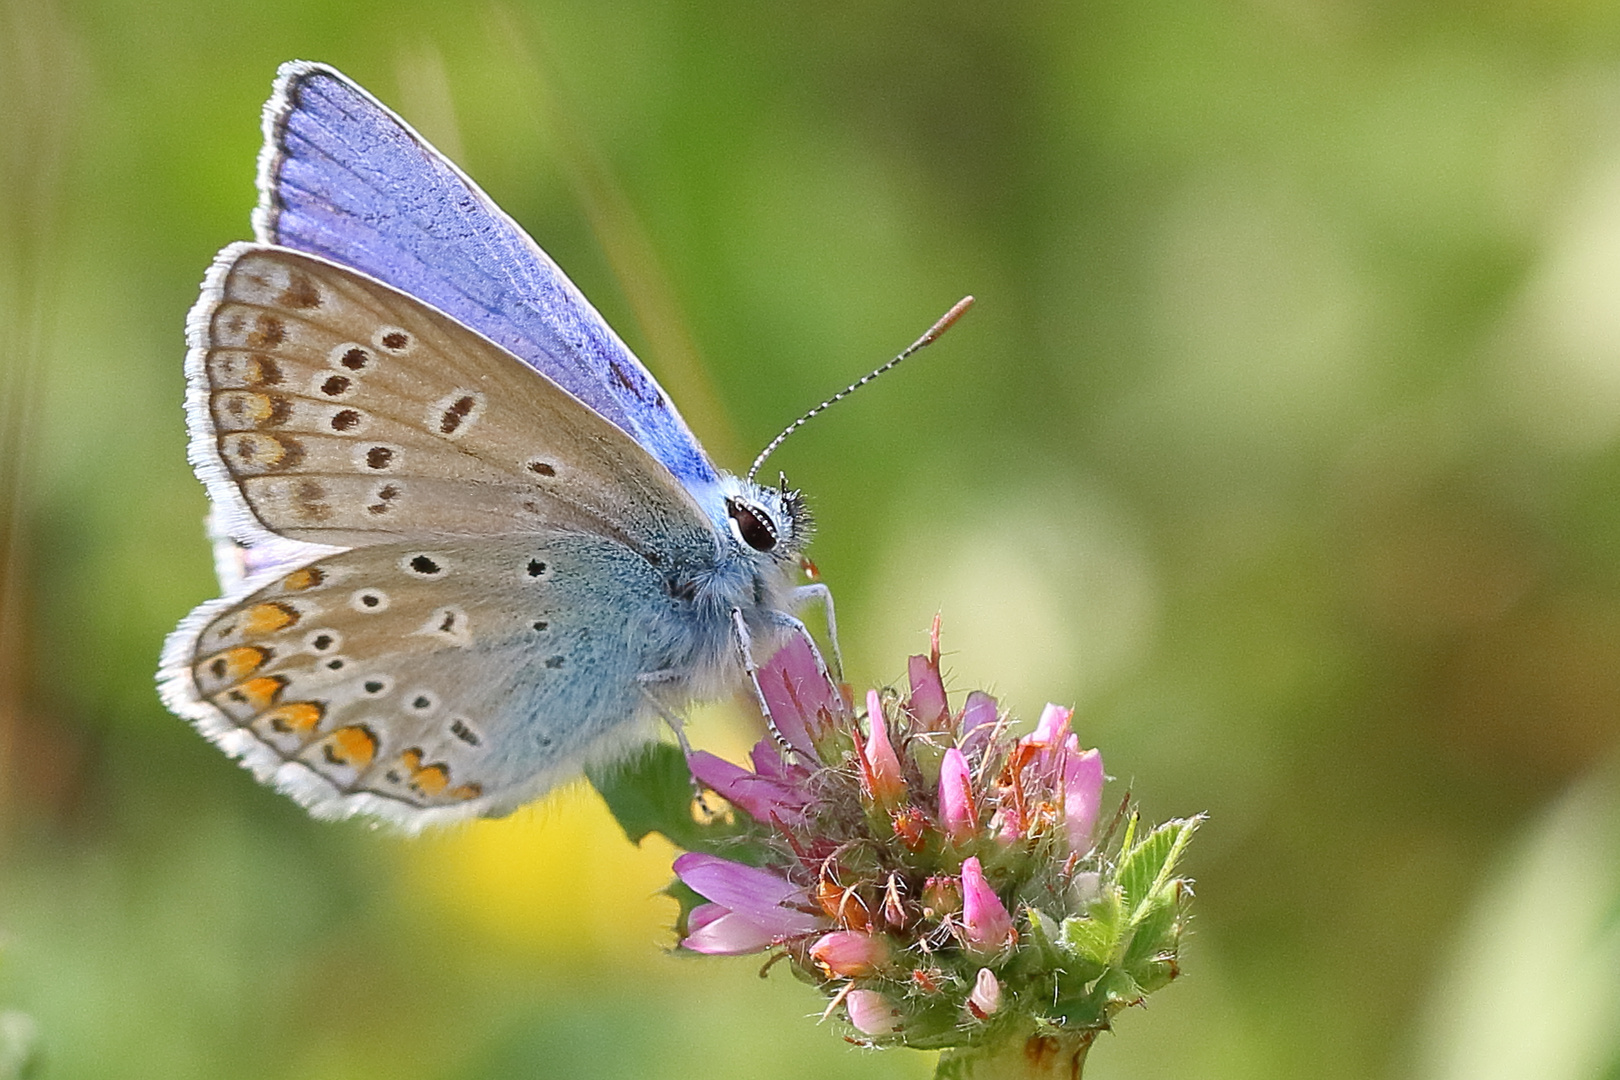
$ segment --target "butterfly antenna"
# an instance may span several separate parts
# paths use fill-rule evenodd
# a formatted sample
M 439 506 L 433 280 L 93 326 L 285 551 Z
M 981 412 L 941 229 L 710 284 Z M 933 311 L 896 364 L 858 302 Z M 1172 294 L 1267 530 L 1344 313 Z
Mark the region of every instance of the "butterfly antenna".
M 791 423 L 765 447 L 754 461 L 747 474 L 747 479 L 751 482 L 766 459 L 795 431 L 818 414 L 895 367 L 914 353 L 935 341 L 961 317 L 975 301 L 971 295 L 960 300 L 920 337 L 895 357 L 810 410 Z

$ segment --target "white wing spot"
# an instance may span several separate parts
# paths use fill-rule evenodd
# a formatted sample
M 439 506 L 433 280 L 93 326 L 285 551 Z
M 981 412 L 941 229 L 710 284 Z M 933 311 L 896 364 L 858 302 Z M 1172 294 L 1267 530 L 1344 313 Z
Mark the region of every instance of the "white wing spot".
M 415 345 L 415 337 L 402 328 L 395 326 L 383 326 L 378 328 L 372 336 L 372 340 L 376 346 L 393 354 L 400 355 L 408 353 Z
M 386 610 L 389 605 L 389 596 L 380 590 L 368 588 L 359 590 L 351 595 L 349 603 L 351 608 L 358 612 L 369 614 L 379 613 Z
M 348 373 L 352 376 L 357 376 L 371 369 L 376 361 L 375 355 L 369 347 L 355 342 L 348 342 L 336 346 L 328 355 L 328 363 L 332 366 Z
M 335 400 L 343 400 L 350 396 L 357 387 L 355 379 L 348 375 L 316 372 L 310 382 L 311 392 L 310 396 Z
M 362 435 L 370 423 L 370 416 L 361 410 L 350 408 L 343 408 L 334 411 L 329 415 L 328 423 L 331 430 L 340 434 L 354 436 Z
M 400 455 L 398 449 L 392 446 L 376 444 L 361 444 L 354 450 L 353 459 L 357 468 L 372 472 L 391 472 L 397 467 Z
M 471 645 L 472 641 L 470 622 L 464 609 L 456 606 L 447 606 L 436 609 L 415 633 L 421 635 L 441 638 L 458 647 L 466 647 Z
M 334 630 L 328 629 L 316 629 L 307 634 L 304 639 L 304 646 L 308 651 L 319 654 L 330 654 L 341 647 L 343 639 L 341 634 Z
M 380 697 L 387 694 L 393 685 L 393 679 L 379 674 L 365 678 L 360 685 L 364 694 L 370 697 Z

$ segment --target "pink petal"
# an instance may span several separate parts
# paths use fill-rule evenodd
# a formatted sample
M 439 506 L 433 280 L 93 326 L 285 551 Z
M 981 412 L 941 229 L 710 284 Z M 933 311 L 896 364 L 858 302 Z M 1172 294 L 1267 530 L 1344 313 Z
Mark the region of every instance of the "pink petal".
M 1070 753 L 1065 763 L 1063 780 L 1066 827 L 1071 852 L 1084 852 L 1090 850 L 1093 831 L 1097 820 L 1102 792 L 1106 778 L 1099 749 L 1093 749 L 1078 754 Z
M 958 748 L 950 747 L 944 755 L 941 764 L 939 786 L 939 799 L 941 827 L 951 841 L 960 844 L 970 841 L 976 833 L 977 824 L 972 797 L 971 776 L 966 758 Z
M 694 933 L 721 917 L 728 914 L 728 910 L 722 905 L 710 902 L 699 905 L 688 914 L 687 925 L 688 933 Z
M 936 657 L 911 656 L 908 663 L 908 671 L 911 690 L 911 696 L 907 704 L 907 709 L 923 729 L 943 730 L 948 725 L 947 700 Z
M 774 729 L 798 752 L 813 761 L 819 761 L 813 746 L 813 734 L 828 723 L 845 716 L 843 700 L 807 632 L 795 629 L 786 642 L 757 673 L 757 685 L 763 706 Z
M 796 818 L 808 800 L 808 796 L 784 784 L 749 771 L 705 751 L 693 751 L 686 760 L 693 776 L 757 820 L 763 822 Z
M 1072 710 L 1048 702 L 1043 711 L 1035 731 L 1028 739 L 1031 744 L 1048 748 L 1060 747 L 1071 733 L 1070 724 Z
M 880 696 L 874 689 L 867 694 L 869 733 L 861 760 L 863 786 L 874 801 L 886 806 L 896 803 L 904 798 L 906 791 L 901 765 L 889 739 Z
M 856 1029 L 868 1035 L 880 1035 L 892 1033 L 899 1027 L 900 1014 L 886 997 L 878 991 L 859 989 L 848 992 L 844 1000 L 845 1008 L 850 1022 Z
M 969 947 L 986 952 L 994 952 L 1006 945 L 1013 933 L 1013 924 L 1007 910 L 985 879 L 980 861 L 976 856 L 964 860 L 962 871 L 964 937 Z
M 742 915 L 767 932 L 784 936 L 812 931 L 823 922 L 817 916 L 783 906 L 790 904 L 808 904 L 808 892 L 777 874 L 703 853 L 688 852 L 675 859 L 674 870 L 684 883 L 704 897 Z
M 820 938 L 809 948 L 810 956 L 819 963 L 833 976 L 855 978 L 873 974 L 890 960 L 893 950 L 885 937 L 864 932 L 844 930 L 827 933 Z
M 712 955 L 738 955 L 757 952 L 769 947 L 775 941 L 772 934 L 735 912 L 727 912 L 707 921 L 679 943 L 691 951 Z
M 996 700 L 982 690 L 975 690 L 967 696 L 967 703 L 962 705 L 962 715 L 956 739 L 956 745 L 961 746 L 963 753 L 973 753 L 996 729 Z
M 787 781 L 790 773 L 782 759 L 782 755 L 773 739 L 767 736 L 758 742 L 750 751 L 750 760 L 757 775 L 779 781 Z

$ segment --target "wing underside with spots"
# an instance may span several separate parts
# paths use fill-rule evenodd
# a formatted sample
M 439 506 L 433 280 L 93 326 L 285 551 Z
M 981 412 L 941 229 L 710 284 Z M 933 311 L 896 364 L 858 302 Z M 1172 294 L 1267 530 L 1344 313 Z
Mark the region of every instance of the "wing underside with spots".
M 712 546 L 709 524 L 693 499 L 671 473 L 624 432 L 497 345 L 448 316 L 376 280 L 320 258 L 280 248 L 241 244 L 225 248 L 211 270 L 189 323 L 188 406 L 194 464 L 228 517 L 231 534 L 250 543 L 268 532 L 296 540 L 348 547 L 412 537 L 486 536 L 566 529 L 613 537 L 655 562 L 667 552 L 701 553 Z
M 203 605 L 172 635 L 165 651 L 162 687 L 166 702 L 256 774 L 327 818 L 364 813 L 410 828 L 479 814 L 502 815 L 576 772 L 581 763 L 645 738 L 645 695 L 637 676 L 681 660 L 672 603 L 649 564 L 615 541 L 581 533 L 453 542 L 381 544 L 330 554 L 302 567 L 260 576 L 237 595 Z
M 641 444 L 686 483 L 701 487 L 714 483 L 716 470 L 655 380 L 551 259 L 477 185 L 384 105 L 340 73 L 324 65 L 294 61 L 282 66 L 264 117 L 265 144 L 260 161 L 261 204 L 253 216 L 258 239 L 335 259 L 427 301 L 492 339 L 593 407 Z

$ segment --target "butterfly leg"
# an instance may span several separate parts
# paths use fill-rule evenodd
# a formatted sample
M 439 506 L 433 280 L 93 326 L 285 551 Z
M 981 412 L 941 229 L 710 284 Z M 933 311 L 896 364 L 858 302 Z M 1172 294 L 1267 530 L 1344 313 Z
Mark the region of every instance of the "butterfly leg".
M 661 718 L 671 729 L 683 754 L 689 758 L 692 750 L 684 731 L 685 720 L 668 708 L 651 689 L 652 684 L 675 681 L 678 677 L 674 671 L 656 671 L 643 674 L 637 678 L 642 694 Z
M 740 608 L 732 608 L 731 616 L 739 662 L 744 672 L 744 680 L 751 692 L 762 716 L 766 717 L 768 730 L 780 749 L 791 750 L 793 746 L 778 729 L 759 684 L 759 665 L 753 656 L 752 637 Z M 791 616 L 784 616 L 787 624 L 796 625 L 803 631 L 802 624 Z
M 824 613 L 837 677 L 840 681 L 843 677 L 843 665 L 837 630 L 833 598 L 830 588 L 825 583 L 815 583 L 794 588 L 789 597 L 789 603 L 795 610 L 813 602 L 820 602 Z M 802 629 L 803 624 L 795 618 L 792 623 Z

